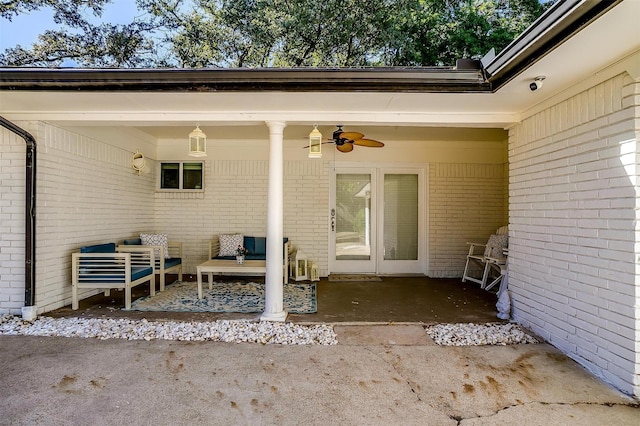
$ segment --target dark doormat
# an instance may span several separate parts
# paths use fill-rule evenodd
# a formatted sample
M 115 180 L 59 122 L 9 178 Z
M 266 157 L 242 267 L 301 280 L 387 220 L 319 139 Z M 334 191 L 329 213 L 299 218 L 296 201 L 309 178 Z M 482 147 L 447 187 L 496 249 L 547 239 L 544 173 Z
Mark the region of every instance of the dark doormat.
M 328 281 L 333 282 L 378 282 L 383 280 L 379 277 L 374 275 L 356 274 L 330 274 L 328 280 Z

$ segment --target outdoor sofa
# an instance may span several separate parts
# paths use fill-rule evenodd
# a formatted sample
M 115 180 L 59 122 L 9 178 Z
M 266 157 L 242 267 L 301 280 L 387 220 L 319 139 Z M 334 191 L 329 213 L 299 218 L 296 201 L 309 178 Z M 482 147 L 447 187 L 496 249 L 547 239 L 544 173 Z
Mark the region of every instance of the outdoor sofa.
M 219 235 L 214 235 L 209 245 L 209 259 L 216 260 L 235 260 L 238 246 L 242 246 L 246 249 L 245 260 L 261 260 L 266 261 L 266 237 L 261 237 L 249 236 L 241 234 L 221 234 Z M 291 249 L 289 240 L 286 236 L 283 240 L 283 260 L 284 284 L 288 283 L 288 279 L 289 261 Z

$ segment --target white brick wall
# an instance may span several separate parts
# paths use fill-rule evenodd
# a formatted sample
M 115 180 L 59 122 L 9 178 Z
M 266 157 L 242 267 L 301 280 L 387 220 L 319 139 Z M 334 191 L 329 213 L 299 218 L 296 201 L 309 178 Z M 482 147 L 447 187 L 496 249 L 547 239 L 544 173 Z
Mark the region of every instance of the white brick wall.
M 153 193 L 155 179 L 153 174 L 138 176 L 130 168 L 131 152 L 43 123 L 17 123 L 31 133 L 37 141 L 36 266 L 36 303 L 39 312 L 45 312 L 69 304 L 71 300 L 70 271 L 71 252 L 86 244 L 102 242 L 117 242 L 151 226 L 154 206 Z M 2 166 L 0 215 L 2 231 L 0 242 L 0 313 L 8 312 L 18 314 L 24 302 L 24 142 L 3 129 L 0 147 Z
M 2 141 L 0 145 L 0 313 L 12 311 L 19 314 L 21 306 L 24 306 L 25 240 L 25 157 L 26 144 L 23 139 L 5 129 L 4 127 L 0 127 L 0 137 Z
M 626 393 L 640 394 L 640 361 L 637 354 L 640 343 L 639 288 L 637 262 L 640 247 L 638 239 L 638 138 L 640 117 L 638 104 L 640 84 L 624 73 L 525 119 L 510 131 L 509 155 L 510 163 L 510 280 L 514 318 Z
M 155 230 L 167 232 L 170 239 L 183 240 L 184 270 L 188 273 L 195 273 L 195 267 L 207 259 L 209 240 L 216 234 L 236 232 L 254 236 L 266 236 L 267 226 L 268 161 L 230 160 L 214 160 L 205 162 L 205 192 L 192 198 L 188 195 L 178 194 L 156 194 Z M 320 265 L 320 273 L 326 275 L 327 263 L 327 229 L 326 222 L 329 193 L 327 167 L 324 162 L 288 161 L 284 163 L 284 184 L 287 188 L 284 200 L 284 234 L 294 245 L 299 247 Z
M 436 163 L 429 166 L 429 241 L 430 250 L 429 267 L 429 275 L 433 277 L 458 277 L 462 276 L 469 247 L 466 242 L 486 242 L 489 236 L 502 226 L 507 224 L 506 170 L 503 164 L 466 164 Z
M 122 240 L 148 231 L 168 233 L 170 239 L 183 241 L 184 272 L 195 273 L 195 266 L 207 258 L 210 236 L 226 232 L 239 232 L 259 236 L 266 235 L 268 161 L 243 159 L 205 160 L 205 193 L 179 193 L 157 192 L 155 178 L 157 162 L 147 159 L 150 173 L 138 176 L 129 167 L 132 153 L 105 140 L 96 140 L 98 132 L 89 137 L 42 123 L 23 123 L 38 141 L 37 281 L 36 300 L 40 313 L 70 304 L 70 253 L 85 244 Z M 461 275 L 468 241 L 485 241 L 492 232 L 506 222 L 506 169 L 502 164 L 456 164 L 449 162 L 431 161 L 430 166 L 429 188 L 430 212 L 429 246 L 433 257 L 429 266 L 433 276 L 452 277 Z M 318 264 L 321 276 L 328 274 L 329 160 L 311 161 L 304 159 L 284 162 L 284 235 Z M 2 198 L 0 202 L 0 216 L 3 227 L 12 226 L 0 239 L 0 311 L 17 313 L 23 304 L 24 282 L 24 142 L 4 131 L 2 141 Z M 426 163 L 436 150 L 444 158 L 436 143 L 435 151 L 427 149 L 418 153 L 396 151 L 404 156 L 397 161 Z M 470 141 L 459 141 L 468 150 L 486 153 L 486 146 Z M 505 157 L 499 149 L 493 148 L 499 155 L 498 163 Z

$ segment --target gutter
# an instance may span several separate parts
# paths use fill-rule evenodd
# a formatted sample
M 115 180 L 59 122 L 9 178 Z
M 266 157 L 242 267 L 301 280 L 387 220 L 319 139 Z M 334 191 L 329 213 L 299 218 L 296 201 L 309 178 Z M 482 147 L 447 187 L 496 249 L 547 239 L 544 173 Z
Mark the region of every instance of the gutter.
M 493 58 L 489 59 L 483 66 L 494 91 L 496 91 L 529 67 L 552 51 L 557 47 L 624 0 L 560 0 L 544 13 L 516 39 Z
M 0 125 L 5 128 L 23 138 L 26 143 L 26 161 L 25 170 L 26 172 L 25 233 L 25 305 L 22 309 L 23 320 L 34 320 L 38 311 L 35 305 L 35 287 L 36 245 L 35 230 L 36 218 L 35 214 L 36 198 L 36 142 L 34 137 L 28 132 L 1 116 L 0 117 Z
M 75 68 L 0 68 L 0 90 L 30 90 L 123 91 L 166 92 L 270 91 L 339 92 L 489 92 L 490 87 L 479 64 L 460 60 L 455 67 L 357 68 L 265 68 L 249 69 L 245 68 L 175 69 L 97 69 Z

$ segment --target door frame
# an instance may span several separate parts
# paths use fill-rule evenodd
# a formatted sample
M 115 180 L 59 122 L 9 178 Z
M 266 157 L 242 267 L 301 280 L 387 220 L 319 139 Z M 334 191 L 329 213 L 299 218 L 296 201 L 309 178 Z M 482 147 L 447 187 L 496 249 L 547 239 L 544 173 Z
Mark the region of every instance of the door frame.
M 383 167 L 377 168 L 377 178 L 379 191 L 384 191 L 384 176 L 390 174 L 415 174 L 418 178 L 418 258 L 415 260 L 384 260 L 384 250 L 377 250 L 376 255 L 377 257 L 375 265 L 377 275 L 420 274 L 426 274 L 427 255 L 426 221 L 427 217 L 426 212 L 427 208 L 426 199 L 427 194 L 426 185 L 426 168 L 422 167 L 393 165 L 393 167 Z M 376 210 L 381 213 L 378 214 L 377 230 L 379 237 L 378 245 L 383 244 L 384 226 L 384 204 L 385 200 L 384 193 L 380 193 L 377 198 L 378 205 L 376 206 Z
M 328 243 L 328 273 L 369 273 L 379 275 L 429 275 L 429 242 L 428 238 L 429 220 L 429 205 L 428 200 L 429 186 L 429 169 L 427 163 L 373 163 L 341 162 L 335 161 L 329 163 L 329 197 L 327 229 L 329 234 Z M 335 208 L 336 198 L 335 190 L 336 176 L 340 173 L 352 174 L 365 173 L 372 173 L 372 221 L 375 220 L 375 226 L 372 226 L 372 245 L 371 261 L 374 267 L 363 271 L 356 268 L 335 268 L 335 232 L 331 230 L 332 220 L 331 210 Z M 405 173 L 414 173 L 418 175 L 418 204 L 419 208 L 418 217 L 418 261 L 406 261 L 414 263 L 408 272 L 400 272 L 382 267 L 384 259 L 384 253 L 376 248 L 380 245 L 379 235 L 382 235 L 384 194 L 380 194 L 384 180 L 384 174 L 402 174 Z M 356 261 L 339 261 L 343 262 L 358 262 Z
M 334 217 L 334 212 L 332 210 L 336 208 L 336 178 L 338 174 L 369 174 L 371 177 L 371 200 L 370 219 L 372 224 L 377 224 L 377 203 L 376 199 L 377 195 L 377 172 L 375 167 L 370 166 L 366 166 L 361 163 L 357 163 L 357 165 L 340 163 L 332 166 L 330 176 L 329 218 L 328 229 L 329 233 L 328 250 L 328 267 L 331 274 L 332 270 L 341 273 L 356 273 L 375 274 L 376 270 L 375 266 L 376 260 L 377 233 L 378 229 L 377 226 L 370 226 L 370 244 L 371 250 L 369 260 L 335 260 L 336 236 L 336 232 L 331 228 L 335 226 Z

